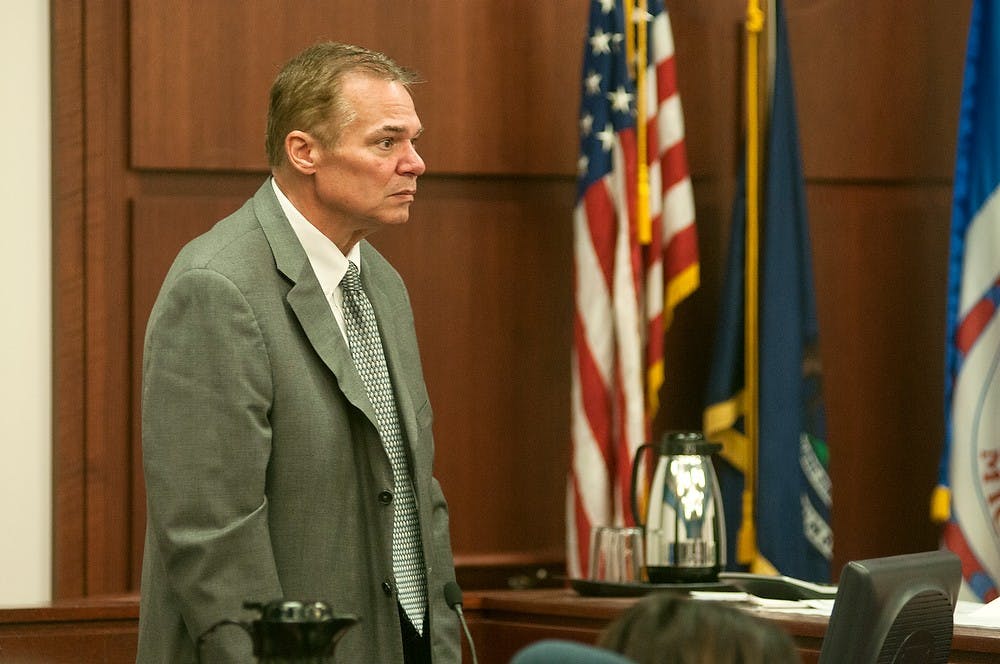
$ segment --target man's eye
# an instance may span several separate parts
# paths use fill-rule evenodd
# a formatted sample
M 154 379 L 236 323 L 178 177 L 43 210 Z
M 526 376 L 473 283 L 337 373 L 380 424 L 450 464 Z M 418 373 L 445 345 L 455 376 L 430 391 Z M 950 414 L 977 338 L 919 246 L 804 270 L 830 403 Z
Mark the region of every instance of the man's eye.
M 379 145 L 384 148 L 388 149 L 392 147 L 395 143 L 394 139 L 390 138 L 384 138 L 379 141 Z

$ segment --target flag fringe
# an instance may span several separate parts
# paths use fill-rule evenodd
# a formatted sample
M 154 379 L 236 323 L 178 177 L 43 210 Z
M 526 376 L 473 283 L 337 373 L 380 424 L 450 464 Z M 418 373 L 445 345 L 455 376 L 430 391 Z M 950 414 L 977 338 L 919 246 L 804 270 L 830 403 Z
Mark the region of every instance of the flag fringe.
M 754 496 L 753 492 L 744 490 L 743 497 L 742 521 L 738 534 L 736 551 L 739 564 L 747 565 L 751 564 L 757 556 L 756 531 L 753 516 L 753 506 Z
M 937 485 L 932 494 L 930 506 L 930 511 L 932 522 L 939 524 L 945 523 L 950 519 L 951 513 L 950 507 L 951 501 L 951 493 L 949 488 L 942 485 Z
M 700 281 L 700 264 L 696 262 L 688 266 L 669 281 L 667 285 L 664 312 L 664 329 L 668 328 L 672 320 L 673 311 L 679 303 L 685 299 L 699 287 Z

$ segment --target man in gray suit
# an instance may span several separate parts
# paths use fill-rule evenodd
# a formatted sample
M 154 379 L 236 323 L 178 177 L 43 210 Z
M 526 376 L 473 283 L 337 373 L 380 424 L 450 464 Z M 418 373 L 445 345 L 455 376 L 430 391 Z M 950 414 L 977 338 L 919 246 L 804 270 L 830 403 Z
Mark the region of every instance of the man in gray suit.
M 408 89 L 415 76 L 381 54 L 348 45 L 325 43 L 309 48 L 286 65 L 272 86 L 267 131 L 267 149 L 272 176 L 244 206 L 181 250 L 165 280 L 146 330 L 143 375 L 143 453 L 148 509 L 141 593 L 139 663 L 194 662 L 197 639 L 203 635 L 202 662 L 252 662 L 250 640 L 239 628 L 210 629 L 220 620 L 241 616 L 243 601 L 265 602 L 279 598 L 329 601 L 337 612 L 356 614 L 360 620 L 336 646 L 336 661 L 358 663 L 459 662 L 460 650 L 457 618 L 444 600 L 443 588 L 454 576 L 446 501 L 433 474 L 432 414 L 423 378 L 408 295 L 400 276 L 364 238 L 381 227 L 406 223 L 424 163 L 414 147 L 422 129 Z M 346 274 L 359 282 L 378 327 L 373 346 L 387 371 L 387 400 L 375 397 L 353 336 Z

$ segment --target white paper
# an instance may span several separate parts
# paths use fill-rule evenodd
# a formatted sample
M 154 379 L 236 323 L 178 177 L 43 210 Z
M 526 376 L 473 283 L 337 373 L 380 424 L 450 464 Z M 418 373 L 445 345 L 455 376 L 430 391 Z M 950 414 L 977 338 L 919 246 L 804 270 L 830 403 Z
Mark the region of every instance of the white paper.
M 1000 629 L 1000 599 L 996 599 L 988 603 L 984 604 L 962 600 L 958 601 L 955 609 L 954 620 L 955 625 Z
M 690 596 L 695 599 L 713 601 L 747 603 L 760 608 L 772 610 L 785 610 L 806 611 L 810 608 L 804 601 L 794 600 L 786 600 L 762 598 L 745 592 L 692 591 L 691 591 Z

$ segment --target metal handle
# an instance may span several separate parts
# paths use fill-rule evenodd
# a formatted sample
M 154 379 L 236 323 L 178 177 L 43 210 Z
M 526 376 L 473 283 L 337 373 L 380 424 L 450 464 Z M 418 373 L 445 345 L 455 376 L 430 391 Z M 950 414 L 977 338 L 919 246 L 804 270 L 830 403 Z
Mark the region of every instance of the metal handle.
M 632 465 L 630 494 L 631 502 L 631 507 L 633 518 L 637 525 L 644 528 L 645 524 L 640 516 L 637 499 L 637 483 L 638 469 L 640 465 L 640 458 L 644 449 L 653 447 L 653 445 L 647 443 L 639 446 L 636 451 Z
M 214 632 L 219 627 L 227 625 L 234 625 L 243 629 L 252 639 L 252 632 L 249 624 L 233 619 L 225 619 L 214 624 L 199 636 L 196 642 L 195 657 L 196 655 L 196 664 L 201 664 L 201 651 L 204 640 Z

